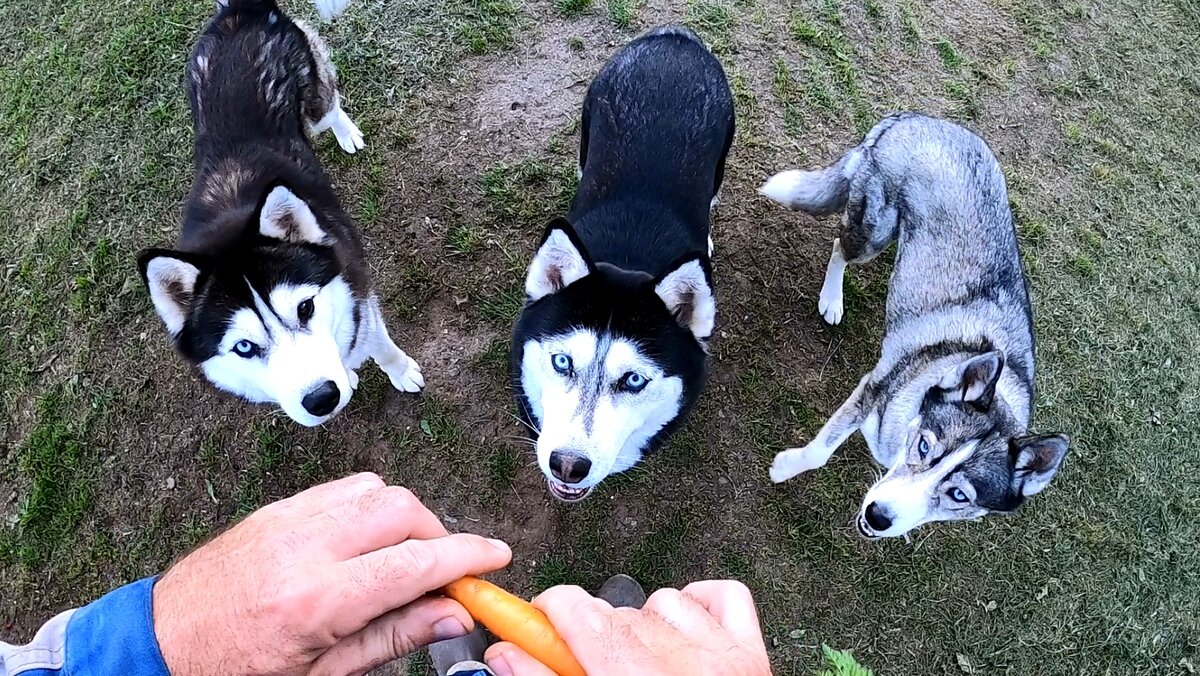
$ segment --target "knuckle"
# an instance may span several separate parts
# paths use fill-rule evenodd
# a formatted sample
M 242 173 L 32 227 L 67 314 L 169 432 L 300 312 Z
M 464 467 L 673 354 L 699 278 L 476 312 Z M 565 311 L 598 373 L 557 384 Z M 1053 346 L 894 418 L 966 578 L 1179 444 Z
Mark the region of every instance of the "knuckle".
M 657 612 L 675 608 L 679 606 L 681 600 L 682 594 L 679 590 L 672 588 L 663 588 L 650 595 L 643 607 L 647 610 L 651 610 Z
M 424 545 L 423 541 L 410 541 L 405 545 L 412 545 L 399 547 L 390 559 L 392 574 L 408 577 L 422 578 L 437 568 L 437 554 L 435 550 Z

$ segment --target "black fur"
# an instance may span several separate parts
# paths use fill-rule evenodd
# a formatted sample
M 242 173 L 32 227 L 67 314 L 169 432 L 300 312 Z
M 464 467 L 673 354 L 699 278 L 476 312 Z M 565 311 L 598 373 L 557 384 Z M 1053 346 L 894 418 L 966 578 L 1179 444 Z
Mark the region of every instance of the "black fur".
M 513 329 L 512 362 L 518 407 L 527 421 L 535 424 L 521 384 L 520 373 L 525 341 L 581 328 L 635 340 L 670 375 L 679 375 L 684 382 L 682 413 L 652 439 L 646 451 L 662 445 L 695 404 L 707 375 L 706 345 L 675 319 L 655 291 L 655 285 L 682 263 L 698 259 L 711 285 L 711 265 L 708 252 L 711 202 L 719 190 L 734 133 L 734 109 L 730 88 L 720 63 L 694 34 L 682 27 L 665 26 L 630 42 L 605 65 L 590 87 L 583 106 L 580 156 L 581 184 L 565 220 L 559 219 L 546 230 L 563 230 L 588 261 L 590 274 L 563 289 L 527 304 Z
M 306 122 L 321 118 L 334 102 L 336 82 L 331 70 L 322 68 L 304 30 L 282 13 L 273 0 L 233 0 L 209 23 L 188 60 L 186 83 L 195 127 L 195 178 L 185 206 L 178 251 L 146 250 L 138 258 L 144 281 L 149 260 L 164 254 L 187 261 L 201 269 L 186 322 L 175 343 L 183 356 L 196 364 L 212 356 L 227 318 L 240 307 L 253 307 L 244 280 L 249 280 L 261 295 L 283 281 L 324 284 L 341 274 L 358 298 L 366 298 L 370 285 L 359 233 L 334 192 L 331 180 L 322 169 L 307 133 Z M 329 246 L 273 240 L 259 235 L 259 215 L 268 193 L 282 185 L 304 200 L 331 241 Z

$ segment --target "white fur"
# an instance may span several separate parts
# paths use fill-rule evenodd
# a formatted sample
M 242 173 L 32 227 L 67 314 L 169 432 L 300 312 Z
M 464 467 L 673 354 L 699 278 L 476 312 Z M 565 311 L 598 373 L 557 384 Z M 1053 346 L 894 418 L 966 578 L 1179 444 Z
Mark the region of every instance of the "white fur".
M 150 260 L 146 268 L 147 284 L 154 307 L 171 335 L 176 337 L 183 328 L 190 311 L 190 306 L 179 303 L 178 298 L 169 291 L 175 285 L 190 298 L 200 272 L 198 268 L 182 260 L 166 256 L 162 256 Z
M 349 4 L 351 0 L 314 0 L 314 4 L 321 19 L 327 21 L 342 13 Z
M 792 202 L 795 196 L 802 188 L 806 181 L 806 174 L 811 173 L 798 170 L 790 170 L 775 174 L 763 185 L 759 189 L 759 193 L 780 204 L 787 205 Z
M 255 309 L 245 308 L 235 313 L 222 338 L 218 354 L 199 365 L 213 385 L 254 402 L 276 404 L 292 419 L 305 426 L 319 425 L 336 415 L 346 406 L 359 380 L 355 371 L 367 358 L 375 358 L 397 389 L 409 392 L 419 391 L 424 382 L 419 366 L 391 342 L 374 297 L 366 301 L 356 341 L 352 316 L 356 301 L 348 285 L 340 277 L 324 287 L 314 285 L 282 286 L 271 290 L 266 300 L 254 292 Z M 340 397 L 337 407 L 327 416 L 312 416 L 302 405 L 304 396 L 327 380 L 337 384 Z M 240 340 L 249 340 L 259 347 L 261 355 L 248 359 L 235 354 L 234 347 Z M 310 297 L 314 304 L 314 314 L 304 327 L 297 318 L 297 306 Z
M 656 287 L 656 292 L 666 305 L 696 337 L 703 340 L 710 337 L 715 327 L 716 306 L 715 299 L 700 261 L 692 260 L 682 265 L 667 275 Z M 690 308 L 685 317 L 679 315 L 682 308 Z
M 839 324 L 844 315 L 843 278 L 847 264 L 842 251 L 839 239 L 835 239 L 825 275 L 824 282 L 820 293 L 818 309 L 827 323 L 833 325 Z
M 587 263 L 580 251 L 575 247 L 566 233 L 554 228 L 539 249 L 528 270 L 525 287 L 529 300 L 537 300 L 562 289 L 587 275 L 589 271 Z
M 260 214 L 260 232 L 263 236 L 287 241 L 320 244 L 327 244 L 330 238 L 318 223 L 315 215 L 301 198 L 285 187 L 278 186 L 267 196 Z
M 563 336 L 525 342 L 520 380 L 539 430 L 537 453 L 539 466 L 550 481 L 555 481 L 549 467 L 549 457 L 554 451 L 567 450 L 587 458 L 592 464 L 587 477 L 573 488 L 591 488 L 612 474 L 626 470 L 638 462 L 647 443 L 666 425 L 678 415 L 682 405 L 683 380 L 676 376 L 666 376 L 660 367 L 631 341 L 598 336 L 584 329 Z M 615 392 L 615 384 L 629 371 L 638 372 L 650 381 L 640 393 Z M 571 356 L 576 376 L 572 378 L 558 373 L 552 365 L 552 356 L 559 353 Z
M 932 508 L 938 498 L 937 493 L 946 477 L 974 453 L 977 442 L 970 442 L 953 452 L 932 468 L 917 474 L 901 472 L 905 464 L 904 458 L 899 459 L 889 470 L 885 477 L 869 490 L 862 503 L 864 511 L 871 503 L 876 503 L 888 513 L 892 522 L 887 530 L 873 532 L 877 537 L 892 537 L 901 535 L 921 525 L 933 521 L 936 511 Z
M 348 154 L 354 154 L 365 147 L 365 142 L 363 134 L 341 106 L 341 98 L 340 93 L 335 92 L 333 106 L 321 119 L 309 126 L 309 134 L 314 137 L 327 130 L 332 130 L 341 148 Z

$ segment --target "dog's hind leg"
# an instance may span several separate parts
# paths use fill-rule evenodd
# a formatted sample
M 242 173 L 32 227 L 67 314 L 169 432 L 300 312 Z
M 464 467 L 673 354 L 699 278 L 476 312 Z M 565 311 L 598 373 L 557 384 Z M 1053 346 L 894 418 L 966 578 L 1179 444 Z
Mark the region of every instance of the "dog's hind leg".
M 843 215 L 839 238 L 835 239 L 820 295 L 818 308 L 825 321 L 832 325 L 839 324 L 844 315 L 843 283 L 845 270 L 848 264 L 865 264 L 880 254 L 896 239 L 898 232 L 898 216 L 896 204 L 886 195 L 883 180 L 879 175 L 873 175 L 866 179 L 865 185 L 852 184 L 846 210 Z
M 302 91 L 303 110 L 310 136 L 314 138 L 326 130 L 331 130 L 346 153 L 353 154 L 365 146 L 363 134 L 342 108 L 337 73 L 326 44 L 315 30 L 301 22 L 297 21 L 297 25 L 304 31 L 316 67 L 314 81 Z
M 824 466 L 835 452 L 855 431 L 859 430 L 865 418 L 866 403 L 865 396 L 869 376 L 865 376 L 851 395 L 824 425 L 813 440 L 806 447 L 788 449 L 777 454 L 770 469 L 770 476 L 773 482 L 780 483 L 801 473 Z
M 425 383 L 419 364 L 398 347 L 391 338 L 377 303 L 373 301 L 369 310 L 373 314 L 372 323 L 372 331 L 368 337 L 368 354 L 388 376 L 392 384 L 397 390 L 413 393 L 421 391 Z

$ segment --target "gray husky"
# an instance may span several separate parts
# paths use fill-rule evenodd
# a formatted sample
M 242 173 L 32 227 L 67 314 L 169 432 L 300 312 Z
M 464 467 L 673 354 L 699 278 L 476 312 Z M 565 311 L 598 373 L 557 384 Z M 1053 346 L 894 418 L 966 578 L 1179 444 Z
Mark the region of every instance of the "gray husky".
M 846 265 L 867 263 L 893 242 L 899 242 L 886 305 L 886 331 L 879 362 L 807 446 L 780 452 L 769 473 L 775 483 L 824 465 L 853 432 L 861 430 L 874 458 L 887 472 L 867 493 L 856 522 L 865 538 L 896 537 L 928 522 L 979 518 L 990 512 L 1010 512 L 1049 485 L 1068 450 L 1068 438 L 1061 434 L 1025 436 L 1034 396 L 1034 344 L 1030 303 L 1003 176 L 997 160 L 982 139 L 956 124 L 909 113 L 888 117 L 869 132 L 864 141 L 831 167 L 816 171 L 787 171 L 774 176 L 760 189 L 764 195 L 792 209 L 818 216 L 843 211 L 840 237 L 835 239 L 818 306 L 827 323 L 837 324 L 843 316 L 843 277 Z

